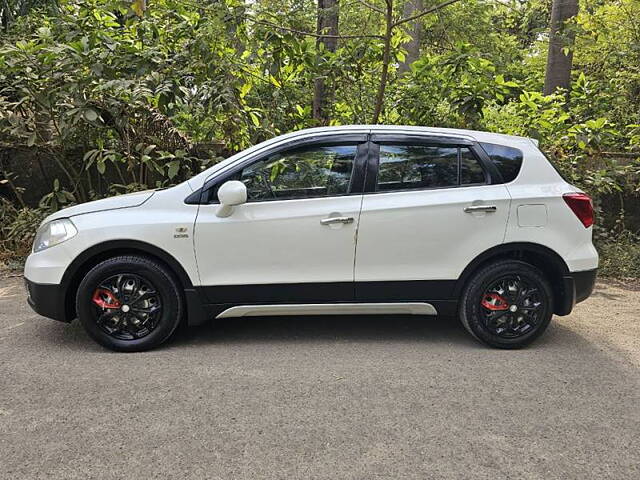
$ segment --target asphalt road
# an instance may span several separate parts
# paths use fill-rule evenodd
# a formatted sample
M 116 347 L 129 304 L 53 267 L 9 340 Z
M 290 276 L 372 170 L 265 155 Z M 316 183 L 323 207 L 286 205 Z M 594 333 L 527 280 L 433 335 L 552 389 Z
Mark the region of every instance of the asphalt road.
M 140 354 L 114 354 L 93 343 L 76 323 L 67 325 L 40 318 L 26 306 L 21 278 L 0 278 L 0 478 L 74 478 L 347 479 L 510 478 L 640 479 L 640 291 L 600 284 L 594 296 L 565 318 L 555 318 L 546 334 L 534 346 L 522 351 L 490 350 L 474 342 L 456 321 L 423 317 L 331 317 L 231 319 L 182 332 L 162 349 Z

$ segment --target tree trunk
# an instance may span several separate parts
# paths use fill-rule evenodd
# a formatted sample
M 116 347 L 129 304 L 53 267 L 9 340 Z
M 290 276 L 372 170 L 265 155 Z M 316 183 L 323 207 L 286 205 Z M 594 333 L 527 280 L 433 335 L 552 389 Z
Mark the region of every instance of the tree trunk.
M 576 16 L 578 12 L 578 0 L 553 0 L 550 27 L 549 45 L 544 88 L 544 94 L 547 95 L 554 93 L 558 88 L 562 88 L 566 90 L 570 89 L 573 54 L 573 46 L 575 37 L 575 33 L 570 29 L 566 30 L 565 25 L 568 20 Z M 563 50 L 566 48 L 570 49 L 566 55 Z
M 421 42 L 423 34 L 423 27 L 421 19 L 417 19 L 409 24 L 408 30 L 411 40 L 404 46 L 407 52 L 406 57 L 404 62 L 400 63 L 399 68 L 399 73 L 403 74 L 409 71 L 412 63 L 419 58 Z M 404 7 L 403 18 L 408 18 L 413 16 L 423 10 L 423 0 L 408 0 Z
M 318 0 L 317 23 L 317 35 L 323 35 L 339 36 L 338 22 L 339 18 L 339 0 Z M 314 120 L 321 125 L 326 125 L 329 121 L 329 106 L 331 102 L 332 96 L 326 87 L 326 82 L 324 72 L 319 72 L 319 76 L 314 81 L 314 90 L 312 110 Z M 325 52 L 335 53 L 337 47 L 337 38 L 320 36 L 317 40 L 316 44 L 319 51 L 322 47 Z M 319 53 L 317 57 L 318 69 L 322 68 L 322 59 L 323 53 Z
M 378 89 L 375 101 L 375 105 L 372 123 L 378 124 L 384 101 L 384 96 L 388 79 L 388 75 L 391 49 L 391 40 L 393 33 L 393 0 L 387 0 L 387 7 L 385 17 L 386 26 L 385 31 L 382 64 L 382 69 Z

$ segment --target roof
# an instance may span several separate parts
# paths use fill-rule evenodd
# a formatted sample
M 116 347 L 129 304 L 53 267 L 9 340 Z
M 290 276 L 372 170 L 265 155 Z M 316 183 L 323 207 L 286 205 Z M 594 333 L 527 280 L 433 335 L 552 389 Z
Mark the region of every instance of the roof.
M 532 139 L 525 137 L 484 131 L 448 128 L 419 126 L 399 125 L 340 125 L 342 126 L 319 127 L 300 130 L 283 135 L 280 138 L 305 134 L 368 130 L 373 133 L 378 132 L 412 132 L 425 134 L 448 135 L 465 136 L 479 141 L 490 142 L 530 142 Z

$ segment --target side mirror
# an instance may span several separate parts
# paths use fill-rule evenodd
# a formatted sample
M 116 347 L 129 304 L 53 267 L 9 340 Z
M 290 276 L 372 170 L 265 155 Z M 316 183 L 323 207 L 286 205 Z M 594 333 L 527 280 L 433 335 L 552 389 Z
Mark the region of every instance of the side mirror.
M 241 182 L 237 180 L 230 180 L 221 185 L 218 191 L 218 197 L 220 204 L 216 212 L 216 215 L 221 218 L 229 217 L 233 211 L 233 207 L 246 203 L 247 199 L 247 190 L 245 185 Z

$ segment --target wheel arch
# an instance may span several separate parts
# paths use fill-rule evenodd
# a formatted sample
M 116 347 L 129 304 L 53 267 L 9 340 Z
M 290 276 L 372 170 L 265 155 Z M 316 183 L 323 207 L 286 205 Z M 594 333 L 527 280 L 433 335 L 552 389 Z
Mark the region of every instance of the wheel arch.
M 68 320 L 75 318 L 75 297 L 79 284 L 89 270 L 102 261 L 120 255 L 140 255 L 153 258 L 166 266 L 176 277 L 184 292 L 193 290 L 193 285 L 188 275 L 182 266 L 171 254 L 160 248 L 146 242 L 134 240 L 114 240 L 101 243 L 88 248 L 77 256 L 66 269 L 61 281 L 65 294 L 65 315 Z
M 543 245 L 529 242 L 512 242 L 493 247 L 483 252 L 470 262 L 464 270 L 456 283 L 454 294 L 456 298 L 460 298 L 463 290 L 474 273 L 487 264 L 503 259 L 522 260 L 538 268 L 550 280 L 554 296 L 554 313 L 566 314 L 567 304 L 568 299 L 564 279 L 570 272 L 569 267 L 560 255 L 552 249 Z

